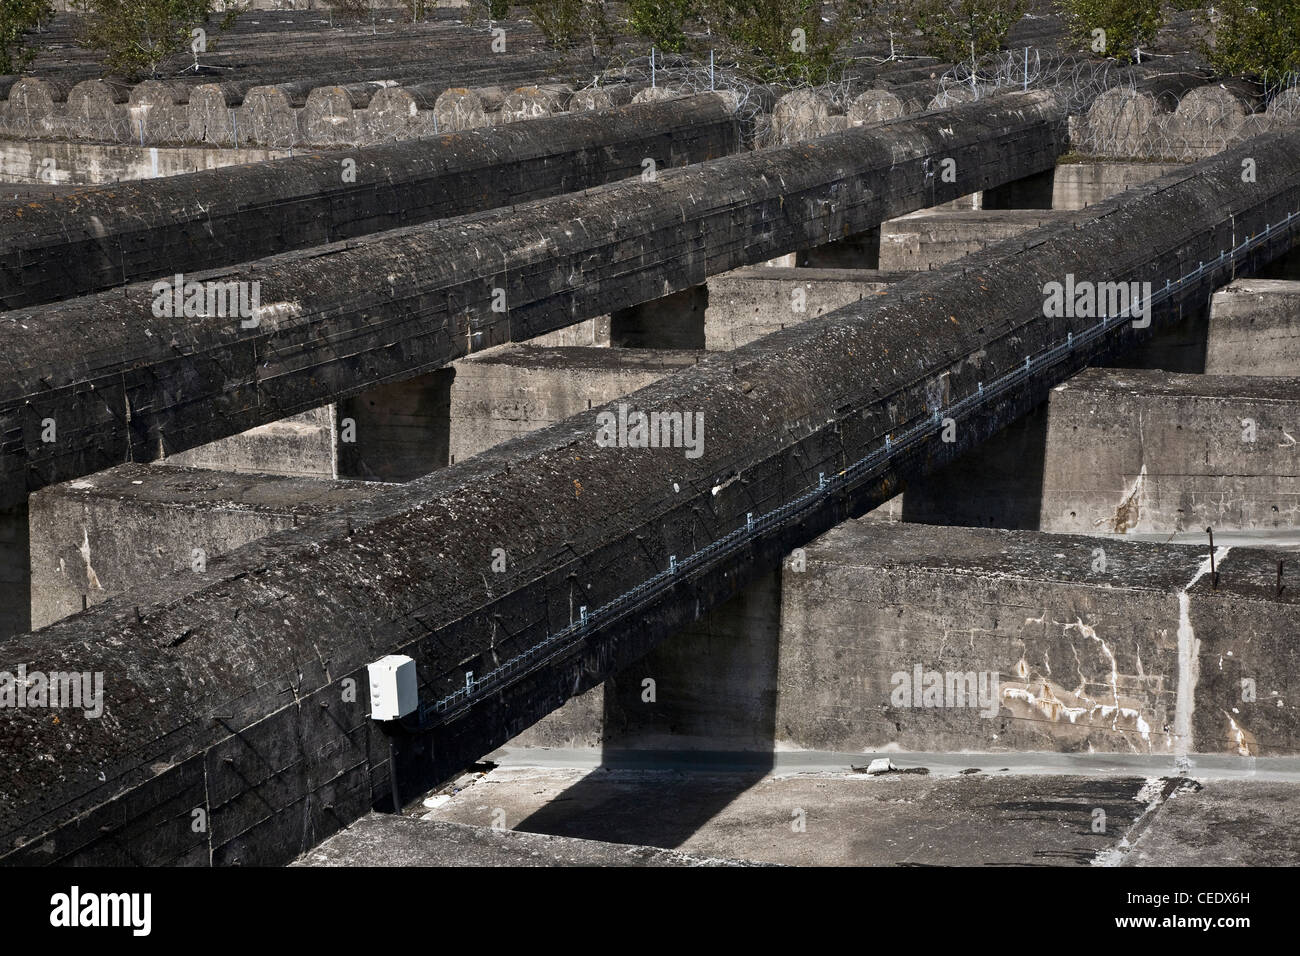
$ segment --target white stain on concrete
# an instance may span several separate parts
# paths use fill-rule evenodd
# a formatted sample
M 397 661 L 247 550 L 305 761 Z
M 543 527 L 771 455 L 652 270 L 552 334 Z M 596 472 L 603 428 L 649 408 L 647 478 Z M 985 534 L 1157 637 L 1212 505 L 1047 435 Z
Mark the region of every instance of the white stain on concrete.
M 1230 551 L 1230 547 L 1219 547 L 1212 556 L 1205 559 L 1185 587 L 1178 592 L 1179 622 L 1177 633 L 1178 651 L 1178 677 L 1174 724 L 1175 744 L 1175 755 L 1185 757 L 1189 754 L 1192 743 L 1192 722 L 1194 711 L 1194 697 L 1199 676 L 1198 656 L 1200 643 L 1196 638 L 1190 619 L 1190 601 L 1188 592 L 1199 579 L 1221 564 Z

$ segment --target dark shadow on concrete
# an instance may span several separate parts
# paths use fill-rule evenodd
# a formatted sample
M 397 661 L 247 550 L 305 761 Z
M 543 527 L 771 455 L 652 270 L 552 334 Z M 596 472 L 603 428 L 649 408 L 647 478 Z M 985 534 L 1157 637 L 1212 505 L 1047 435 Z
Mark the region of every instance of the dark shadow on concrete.
M 909 522 L 958 526 L 993 527 L 1015 530 L 1039 530 L 1049 405 L 1044 403 L 1034 411 L 1010 424 L 984 443 L 931 475 L 909 478 L 903 498 L 902 519 Z
M 1299 281 L 1300 277 L 1300 247 L 1297 247 L 1287 254 L 1275 260 L 1260 270 L 1256 277 L 1263 279 Z
M 796 266 L 806 268 L 861 269 L 878 269 L 880 260 L 880 227 L 796 253 Z
M 602 765 L 516 826 L 517 830 L 666 848 L 678 847 L 739 795 L 763 779 L 774 767 L 781 600 L 780 573 L 766 576 L 604 683 Z M 611 786 L 608 772 L 627 768 L 647 771 L 630 784 L 624 774 Z M 702 771 L 711 772 L 706 781 L 697 778 Z
M 31 631 L 30 553 L 28 504 L 24 503 L 0 510 L 0 640 Z
M 1039 173 L 993 188 L 985 190 L 982 195 L 981 207 L 986 210 L 1053 209 L 1055 167 Z
M 1161 370 L 1173 373 L 1204 374 L 1206 367 L 1210 314 L 1208 304 L 1205 308 L 1184 316 L 1182 321 L 1153 335 L 1147 342 L 1120 355 L 1105 363 L 1105 367 L 1135 369 Z
M 447 466 L 449 461 L 450 415 L 450 389 L 455 376 L 455 367 L 447 367 L 409 380 L 379 386 L 338 402 L 336 421 L 337 472 L 339 478 L 405 483 Z
M 709 296 L 707 284 L 700 284 L 646 303 L 612 312 L 610 323 L 610 346 L 617 348 L 639 348 L 703 350 L 705 346 L 705 317 Z

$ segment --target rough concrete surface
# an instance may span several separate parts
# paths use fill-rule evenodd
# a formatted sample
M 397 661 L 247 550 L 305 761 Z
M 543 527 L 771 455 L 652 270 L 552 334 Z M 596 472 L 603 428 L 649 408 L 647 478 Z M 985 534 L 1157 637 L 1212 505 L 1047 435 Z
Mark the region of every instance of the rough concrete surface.
M 900 424 L 928 419 L 927 401 L 969 395 L 992 373 L 1023 367 L 1025 354 L 1062 341 L 1071 323 L 1044 321 L 1041 289 L 1046 278 L 1104 260 L 1115 279 L 1182 274 L 1187 258 L 1213 259 L 1232 235 L 1258 228 L 1300 199 L 1300 163 L 1293 134 L 1276 134 L 1249 147 L 1260 160 L 1258 183 L 1242 186 L 1239 150 L 1097 206 L 1080 223 L 1046 226 L 1029 249 L 977 254 L 961 271 L 918 277 L 876 309 L 846 308 L 686 369 L 636 394 L 650 408 L 697 410 L 701 402 L 725 424 L 698 460 L 595 446 L 592 412 L 537 432 L 306 527 L 278 534 L 219 559 L 221 570 L 200 589 L 175 577 L 143 587 L 145 614 L 114 600 L 5 645 L 10 661 L 46 660 L 50 669 L 111 670 L 120 675 L 109 692 L 114 721 L 66 723 L 55 730 L 33 714 L 14 711 L 5 719 L 58 758 L 5 769 L 0 823 L 23 857 L 89 860 L 118 850 L 98 835 L 99 822 L 129 804 L 149 859 L 163 861 L 205 851 L 214 863 L 298 853 L 356 817 L 383 792 L 386 759 L 359 706 L 339 708 L 336 680 L 358 676 L 376 654 L 406 650 L 419 659 L 423 691 L 440 697 L 506 655 L 521 653 L 566 624 L 580 596 L 595 607 L 661 571 L 716 533 L 742 528 L 756 500 L 775 504 L 883 444 L 883 436 Z M 652 609 L 620 620 L 510 685 L 509 704 L 498 694 L 476 699 L 474 716 L 405 743 L 409 771 L 435 776 L 454 772 L 622 666 L 837 522 L 872 507 L 893 492 L 864 477 L 789 522 L 748 540 L 743 553 L 655 596 Z M 1134 334 L 1125 322 L 1097 347 L 1032 377 L 969 430 L 968 443 L 1041 401 L 1047 389 L 1108 348 L 1122 348 Z M 207 791 L 223 801 L 216 831 L 197 840 L 178 810 Z M 517 542 L 510 570 L 499 585 L 484 580 L 495 537 Z M 1289 230 L 1275 230 L 1253 255 L 1264 262 L 1293 245 Z M 1181 288 L 1182 297 L 1206 298 L 1217 278 L 1205 275 Z M 160 699 L 145 686 L 184 686 L 193 694 Z M 1158 328 L 1184 300 L 1177 296 L 1156 312 Z M 947 460 L 937 441 L 927 444 L 938 465 Z M 526 626 L 504 631 L 497 615 Z M 114 646 L 95 638 L 106 631 L 118 636 Z M 836 137 L 870 135 L 864 127 Z M 130 642 L 130 667 L 119 657 Z M 274 762 L 256 753 L 273 747 Z M 167 771 L 150 771 L 165 756 Z
M 1163 805 L 1155 822 L 1136 839 L 1123 864 L 1130 866 L 1300 866 L 1300 831 L 1296 822 L 1300 815 L 1300 787 L 1295 782 L 1207 781 L 1201 789 L 1189 789 L 1174 794 Z
M 371 814 L 321 844 L 292 864 L 298 866 L 509 866 L 513 867 L 630 866 L 726 866 L 747 865 L 741 861 L 713 859 L 660 848 L 565 837 L 418 819 L 399 815 Z
M 672 848 L 691 854 L 800 865 L 920 866 L 925 865 L 1088 865 L 1116 844 L 1147 807 L 1143 777 L 1012 776 L 993 766 L 976 773 L 936 779 L 923 774 L 892 774 L 876 777 L 850 772 L 775 777 L 761 773 L 715 773 L 649 770 L 499 768 L 427 815 L 431 819 L 488 827 L 495 814 L 514 830 Z M 1106 833 L 1093 832 L 1094 809 L 1105 811 Z

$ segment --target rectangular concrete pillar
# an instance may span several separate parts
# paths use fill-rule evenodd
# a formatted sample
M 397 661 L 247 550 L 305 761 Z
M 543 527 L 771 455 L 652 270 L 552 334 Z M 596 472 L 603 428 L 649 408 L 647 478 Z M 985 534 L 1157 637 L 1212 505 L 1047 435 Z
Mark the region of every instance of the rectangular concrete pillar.
M 685 349 L 703 349 L 705 345 L 704 320 L 709 294 L 707 285 L 702 284 L 635 306 L 615 311 L 611 316 L 609 342 L 613 348 Z
M 1290 281 L 1300 280 L 1300 248 L 1295 248 L 1289 253 L 1276 259 L 1268 265 L 1260 270 L 1258 278 Z
M 902 496 L 873 512 L 873 517 L 917 522 L 1095 534 L 1195 535 L 1208 526 L 1219 532 L 1235 531 L 1281 535 L 1300 527 L 1300 443 L 1300 379 L 1172 374 L 1153 370 L 1088 369 L 1055 389 L 1048 403 L 946 468 L 910 481 Z
M 205 573 L 208 562 L 230 550 L 362 498 L 369 487 L 366 483 L 264 475 L 248 475 L 129 463 L 76 481 L 47 487 L 31 495 L 31 627 L 40 628 L 126 590 L 176 572 Z
M 767 576 L 706 615 L 606 682 L 604 698 L 604 750 L 637 749 L 771 752 L 776 735 L 781 607 L 780 575 Z
M 1300 383 L 1300 379 L 1165 374 L 1158 372 L 1090 369 L 1055 390 L 1049 403 L 1040 525 L 1045 531 L 1173 533 L 1213 527 L 1217 530 L 1276 530 L 1300 527 L 1300 440 Z
M 781 594 L 779 575 L 769 575 L 665 642 L 637 663 L 584 694 L 574 698 L 509 743 L 508 747 L 601 747 L 607 754 L 623 750 L 680 750 L 771 753 L 776 735 L 775 721 Z
M 528 340 L 529 344 L 544 347 L 608 347 L 610 343 L 610 316 L 603 316 L 583 321 L 573 326 L 557 330 Z
M 759 266 L 740 269 L 710 279 L 708 307 L 705 316 L 705 342 L 708 350 L 727 350 L 739 347 L 780 329 L 811 319 L 880 292 L 891 283 L 905 277 L 906 273 L 883 273 L 878 270 L 776 268 Z
M 447 466 L 449 461 L 450 391 L 455 369 L 440 369 L 412 379 L 380 386 L 337 403 L 337 473 L 339 477 L 369 481 L 406 482 Z
M 1014 210 L 942 212 L 924 211 L 882 223 L 879 268 L 885 271 L 910 271 L 934 269 L 991 245 L 1013 238 L 1061 217 L 1062 213 L 1049 210 Z
M 1300 281 L 1289 281 L 1258 279 L 1239 279 L 1226 286 L 1213 296 L 1210 311 L 1205 369 L 1206 373 L 1228 375 L 1293 376 L 1300 373 Z

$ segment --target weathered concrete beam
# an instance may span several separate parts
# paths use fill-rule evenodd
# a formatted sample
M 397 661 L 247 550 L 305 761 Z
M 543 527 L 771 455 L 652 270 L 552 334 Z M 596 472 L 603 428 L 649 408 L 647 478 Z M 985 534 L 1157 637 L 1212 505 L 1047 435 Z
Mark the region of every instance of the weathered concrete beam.
M 1044 316 L 1044 287 L 1070 273 L 1113 282 L 1183 280 L 1152 307 L 1152 329 L 1168 324 L 1239 270 L 1247 271 L 1293 247 L 1300 232 L 1300 206 L 1300 132 L 1269 136 L 1094 207 L 1077 222 L 1052 224 L 1001 249 L 976 253 L 963 266 L 899 283 L 883 295 L 704 360 L 629 397 L 636 409 L 707 416 L 702 453 L 598 443 L 598 408 L 295 530 L 281 532 L 209 563 L 207 579 L 184 574 L 144 584 L 128 600 L 112 600 L 0 647 L 0 670 L 103 673 L 105 718 L 52 720 L 42 708 L 9 708 L 0 713 L 0 739 L 16 752 L 0 763 L 0 843 L 9 862 L 84 862 L 129 856 L 139 862 L 286 860 L 351 820 L 388 792 L 388 743 L 348 687 L 365 686 L 365 663 L 389 652 L 415 657 L 426 703 L 466 686 L 467 671 L 481 681 L 467 711 L 396 741 L 398 778 L 413 788 L 451 775 L 777 566 L 790 550 L 892 496 L 906 475 L 941 466 L 1041 402 L 1054 384 L 1150 333 L 1122 320 L 1085 339 L 1097 320 Z M 977 395 L 985 402 L 963 416 L 952 443 L 941 441 L 934 413 Z M 882 465 L 847 470 L 904 433 L 925 436 Z M 579 619 L 579 607 L 594 610 L 572 642 L 540 645 Z M 495 685 L 483 677 L 522 653 L 528 666 Z M 1257 183 L 1239 179 L 1244 148 L 1257 160 Z M 1225 576 L 1221 589 L 1256 589 L 1253 575 Z M 787 508 L 746 535 L 747 517 Z M 195 835 L 192 810 L 207 808 L 209 830 Z M 655 585 L 617 606 L 610 603 L 652 579 Z M 491 572 L 496 547 L 507 552 L 506 571 Z M 1231 260 L 1218 254 L 1257 236 Z M 700 550 L 729 534 L 727 548 Z
M 1051 166 L 1064 145 L 1062 113 L 1045 94 L 1032 93 L 847 131 L 812 143 L 736 156 L 658 174 L 654 181 L 630 181 L 458 220 L 400 230 L 353 243 L 291 253 L 198 278 L 260 290 L 261 310 L 251 317 L 170 318 L 155 316 L 159 294 L 148 284 L 5 314 L 0 320 L 0 503 L 17 500 L 31 490 L 129 461 L 146 461 L 249 429 L 384 383 L 423 374 L 473 350 L 527 338 L 699 284 L 712 275 L 864 230 L 881 221 Z M 957 164 L 954 184 L 929 175 L 945 157 Z M 57 441 L 44 441 L 50 420 L 56 423 Z
M 0 211 L 0 304 L 9 309 L 69 298 L 151 278 L 207 269 L 411 225 L 570 192 L 642 174 L 646 158 L 660 166 L 675 167 L 727 155 L 740 148 L 736 118 L 720 96 L 703 94 L 667 104 L 651 104 L 554 118 L 531 124 L 471 131 L 426 140 L 299 157 L 79 192 L 74 196 Z

